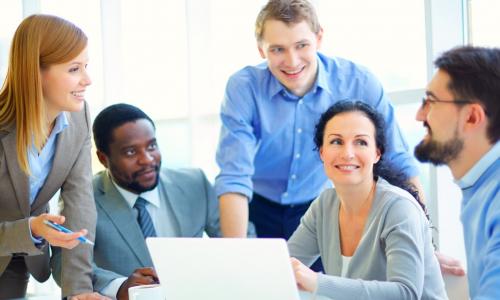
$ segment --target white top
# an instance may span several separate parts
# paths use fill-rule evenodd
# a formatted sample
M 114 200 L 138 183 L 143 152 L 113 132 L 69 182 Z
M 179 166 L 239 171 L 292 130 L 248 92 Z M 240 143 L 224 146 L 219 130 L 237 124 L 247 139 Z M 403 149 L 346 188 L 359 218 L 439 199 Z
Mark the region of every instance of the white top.
M 349 264 L 352 258 L 352 256 L 346 256 L 342 255 L 342 266 L 341 277 L 346 277 L 347 272 L 348 270 Z
M 175 237 L 180 235 L 180 230 L 177 225 L 171 208 L 168 204 L 166 197 L 166 195 L 162 195 L 161 190 L 161 182 L 159 181 L 157 186 L 152 190 L 144 192 L 140 194 L 136 194 L 126 190 L 114 182 L 113 178 L 110 176 L 112 183 L 128 204 L 133 210 L 135 215 L 137 212 L 133 207 L 138 197 L 141 197 L 147 201 L 146 209 L 149 213 L 158 237 Z

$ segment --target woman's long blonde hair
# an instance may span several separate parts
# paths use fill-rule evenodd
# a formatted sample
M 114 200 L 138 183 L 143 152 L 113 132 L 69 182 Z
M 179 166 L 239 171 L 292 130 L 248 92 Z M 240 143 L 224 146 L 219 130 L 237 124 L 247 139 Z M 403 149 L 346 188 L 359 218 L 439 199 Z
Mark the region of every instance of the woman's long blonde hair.
M 19 166 L 26 174 L 30 174 L 28 158 L 28 152 L 32 145 L 40 151 L 48 135 L 48 128 L 43 97 L 41 74 L 41 70 L 48 68 L 52 65 L 65 63 L 79 55 L 87 45 L 87 37 L 82 30 L 70 22 L 59 17 L 48 15 L 32 15 L 23 20 L 15 32 L 11 45 L 8 69 L 4 83 L 0 92 L 0 129 L 6 129 L 15 124 L 16 136 L 16 149 Z

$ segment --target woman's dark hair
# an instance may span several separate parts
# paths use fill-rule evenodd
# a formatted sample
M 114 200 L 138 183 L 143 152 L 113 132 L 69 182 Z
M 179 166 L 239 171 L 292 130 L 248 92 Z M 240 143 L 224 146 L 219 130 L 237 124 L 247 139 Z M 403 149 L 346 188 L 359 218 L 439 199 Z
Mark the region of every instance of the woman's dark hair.
M 384 159 L 384 155 L 386 147 L 386 139 L 385 132 L 386 126 L 383 116 L 366 103 L 359 101 L 352 101 L 347 100 L 336 103 L 325 112 L 321 116 L 316 126 L 315 130 L 314 141 L 316 146 L 316 150 L 318 150 L 322 147 L 325 128 L 327 123 L 335 116 L 342 113 L 351 112 L 360 112 L 366 116 L 372 123 L 375 129 L 375 139 L 376 145 L 381 154 L 381 158 L 374 166 L 373 173 L 374 179 L 381 177 L 388 181 L 391 184 L 401 188 L 409 192 L 417 201 L 428 218 L 429 218 L 425 205 L 421 200 L 419 196 L 418 191 L 414 185 L 408 181 L 409 177 L 397 170 L 387 161 Z

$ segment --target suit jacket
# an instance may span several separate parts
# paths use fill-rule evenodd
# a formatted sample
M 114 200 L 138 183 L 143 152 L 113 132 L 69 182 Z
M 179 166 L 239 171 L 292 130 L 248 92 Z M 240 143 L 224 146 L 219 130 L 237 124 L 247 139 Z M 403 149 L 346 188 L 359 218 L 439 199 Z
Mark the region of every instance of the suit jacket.
M 127 277 L 132 274 L 135 269 L 143 267 L 152 267 L 153 264 L 141 230 L 132 210 L 112 183 L 105 170 L 94 177 L 94 194 L 98 215 L 96 234 L 96 240 L 94 252 L 94 261 L 97 267 L 94 274 L 94 290 L 100 291 L 113 280 L 120 277 Z M 175 170 L 163 168 L 160 173 L 161 188 L 163 188 L 178 225 L 181 237 L 201 237 L 205 230 L 210 237 L 217 237 L 221 236 L 219 221 L 218 201 L 216 197 L 212 186 L 200 169 L 189 169 Z
M 44 244 L 41 248 L 35 246 L 30 236 L 29 223 L 30 216 L 36 216 L 49 211 L 48 201 L 61 189 L 60 198 L 64 205 L 62 215 L 66 216 L 65 226 L 73 230 L 88 229 L 90 239 L 94 240 L 96 217 L 95 204 L 93 200 L 91 181 L 92 177 L 91 168 L 90 117 L 86 103 L 82 112 L 66 113 L 70 124 L 58 136 L 53 164 L 52 168 L 43 186 L 31 206 L 29 202 L 29 178 L 19 167 L 16 151 L 16 137 L 15 126 L 0 130 L 0 271 L 2 275 L 14 254 L 23 255 L 29 272 L 39 281 L 45 281 L 50 275 L 48 246 Z M 63 275 L 62 292 L 65 296 L 92 291 L 91 273 L 92 269 L 91 261 L 92 247 L 87 244 L 81 244 L 71 250 L 63 249 L 62 254 Z

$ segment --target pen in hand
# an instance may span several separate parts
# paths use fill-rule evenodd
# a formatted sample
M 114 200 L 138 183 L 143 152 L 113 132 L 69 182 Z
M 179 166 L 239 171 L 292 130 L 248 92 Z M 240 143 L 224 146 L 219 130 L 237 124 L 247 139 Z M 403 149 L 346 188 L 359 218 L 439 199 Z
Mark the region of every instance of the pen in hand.
M 50 227 L 60 232 L 67 233 L 73 233 L 72 231 L 59 224 L 53 222 L 48 220 L 44 220 L 43 222 Z M 85 243 L 92 245 L 94 245 L 94 243 L 85 237 L 83 236 L 81 236 L 77 238 L 80 242 Z

